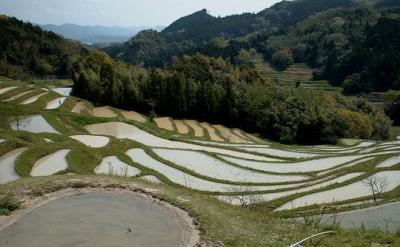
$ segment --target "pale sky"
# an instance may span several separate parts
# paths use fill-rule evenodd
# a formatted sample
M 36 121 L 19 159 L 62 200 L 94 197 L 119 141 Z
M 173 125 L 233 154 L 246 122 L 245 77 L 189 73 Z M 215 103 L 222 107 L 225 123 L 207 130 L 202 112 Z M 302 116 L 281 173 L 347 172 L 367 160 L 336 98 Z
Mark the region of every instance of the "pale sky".
M 0 13 L 16 17 L 23 20 L 39 24 L 59 24 L 70 23 L 84 25 L 101 25 L 110 26 L 114 25 L 125 26 L 155 26 L 159 25 L 166 26 L 175 20 L 179 18 L 205 8 L 209 10 L 209 13 L 215 16 L 224 16 L 234 14 L 239 14 L 245 12 L 258 12 L 281 0 L 0 0 Z

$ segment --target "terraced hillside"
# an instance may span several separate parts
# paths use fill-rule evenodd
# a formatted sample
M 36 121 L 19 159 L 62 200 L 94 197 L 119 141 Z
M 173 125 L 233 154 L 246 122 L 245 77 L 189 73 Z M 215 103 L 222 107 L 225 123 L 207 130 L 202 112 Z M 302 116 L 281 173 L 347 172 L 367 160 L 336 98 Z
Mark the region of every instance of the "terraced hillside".
M 322 80 L 313 80 L 313 71 L 310 67 L 305 64 L 295 64 L 291 66 L 287 69 L 283 71 L 276 70 L 271 64 L 265 62 L 261 57 L 258 56 L 252 59 L 257 69 L 263 72 L 264 75 L 278 85 L 285 87 L 289 87 L 294 88 L 299 83 L 301 84 L 298 86 L 309 89 L 331 91 L 339 91 L 343 90 L 339 87 L 334 87 L 330 85 L 328 81 Z
M 385 181 L 385 186 L 376 203 L 383 204 L 400 197 L 400 141 L 396 140 L 379 143 L 367 140 L 343 140 L 341 146 L 287 146 L 267 141 L 237 129 L 230 129 L 220 125 L 212 125 L 191 120 L 177 120 L 169 118 L 156 118 L 154 123 L 141 114 L 105 106 L 95 107 L 89 102 L 68 95 L 68 90 L 53 89 L 4 79 L 0 84 L 0 183 L 4 184 L 25 177 L 47 176 L 57 174 L 102 174 L 115 176 L 136 177 L 180 187 L 185 187 L 228 203 L 245 206 L 255 203 L 268 206 L 274 213 L 291 216 L 305 212 L 319 212 L 321 205 L 325 205 L 324 212 L 362 207 L 373 204 L 370 188 L 364 183 L 369 178 Z

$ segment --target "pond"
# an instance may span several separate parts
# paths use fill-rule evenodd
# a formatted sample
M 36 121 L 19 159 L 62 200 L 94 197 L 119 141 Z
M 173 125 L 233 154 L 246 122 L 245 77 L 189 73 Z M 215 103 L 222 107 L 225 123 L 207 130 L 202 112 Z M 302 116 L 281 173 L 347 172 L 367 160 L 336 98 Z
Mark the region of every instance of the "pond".
M 19 246 L 42 247 L 67 246 L 78 246 L 82 247 L 91 246 L 101 247 L 112 246 L 122 247 L 126 246 L 167 247 L 186 247 L 184 228 L 179 224 L 175 214 L 164 208 L 139 196 L 118 193 L 96 192 L 80 194 L 64 197 L 50 202 L 31 211 L 0 232 L 0 246 L 15 247 Z
M 322 216 L 322 222 L 329 224 L 336 222 L 346 229 L 351 229 L 364 227 L 367 229 L 374 229 L 378 228 L 382 230 L 387 231 L 394 232 L 400 229 L 400 202 L 395 202 L 376 207 L 368 208 L 367 209 L 355 210 L 337 214 L 327 215 Z

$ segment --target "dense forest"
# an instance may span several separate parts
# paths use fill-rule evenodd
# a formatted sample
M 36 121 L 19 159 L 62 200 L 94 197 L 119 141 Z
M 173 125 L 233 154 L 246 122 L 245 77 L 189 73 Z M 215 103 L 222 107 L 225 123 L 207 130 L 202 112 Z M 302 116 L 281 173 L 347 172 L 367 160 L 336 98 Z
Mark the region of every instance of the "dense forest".
M 314 69 L 314 79 L 320 80 L 325 79 L 335 86 L 342 86 L 347 94 L 356 94 L 361 92 L 382 91 L 399 88 L 400 68 L 399 30 L 400 12 L 400 0 L 364 1 L 338 0 L 299 0 L 297 1 L 284 1 L 275 5 L 256 14 L 249 13 L 224 17 L 213 17 L 203 10 L 177 20 L 161 32 L 149 31 L 144 31 L 122 45 L 109 47 L 104 49 L 113 58 L 144 67 L 156 67 L 163 68 L 170 64 L 174 56 L 193 55 L 199 52 L 208 56 L 228 58 L 232 63 L 239 65 L 238 60 L 245 64 L 250 64 L 251 56 L 246 60 L 236 58 L 251 50 L 263 55 L 266 61 L 272 63 L 277 69 L 284 70 L 294 63 L 306 63 Z M 363 59 L 367 55 L 371 60 Z
M 48 76 L 69 77 L 73 63 L 89 53 L 82 46 L 74 42 L 65 39 L 51 32 L 44 31 L 39 27 L 35 26 L 30 23 L 25 23 L 13 17 L 0 16 L 0 75 L 18 79 L 25 79 L 33 77 L 44 77 Z
M 358 8 L 341 8 L 328 11 L 311 17 L 292 28 L 286 34 L 273 36 L 266 41 L 264 53 L 275 65 L 284 69 L 294 62 L 304 62 L 315 68 L 313 76 L 317 79 L 326 79 L 336 86 L 343 86 L 345 93 L 352 94 L 362 92 L 381 91 L 400 88 L 400 38 L 398 34 L 400 30 L 400 9 L 387 11 L 380 13 L 369 8 L 356 7 Z M 273 57 L 283 53 L 277 60 Z
M 74 88 L 72 94 L 99 103 L 107 104 L 127 109 L 133 109 L 147 113 L 153 111 L 158 114 L 164 114 L 176 117 L 194 118 L 200 120 L 224 124 L 228 126 L 239 127 L 249 131 L 256 131 L 267 137 L 286 143 L 333 143 L 341 137 L 384 139 L 388 137 L 390 122 L 387 117 L 362 99 L 347 99 L 335 94 L 322 93 L 299 89 L 284 90 L 274 86 L 263 78 L 256 69 L 235 66 L 228 61 L 221 58 L 213 58 L 198 54 L 176 58 L 164 69 L 144 69 L 115 61 L 103 52 L 96 51 L 74 66 L 73 71 Z

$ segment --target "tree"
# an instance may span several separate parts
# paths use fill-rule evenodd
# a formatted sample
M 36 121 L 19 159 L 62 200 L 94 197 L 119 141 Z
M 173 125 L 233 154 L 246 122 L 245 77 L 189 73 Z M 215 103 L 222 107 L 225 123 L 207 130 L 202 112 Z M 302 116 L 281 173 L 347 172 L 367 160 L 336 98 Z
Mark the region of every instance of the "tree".
M 281 70 L 286 70 L 289 66 L 293 64 L 293 55 L 291 50 L 287 49 L 283 50 L 281 50 L 276 52 L 272 55 L 271 62 L 273 66 Z
M 372 176 L 363 180 L 363 185 L 369 188 L 372 194 L 374 202 L 376 202 L 378 198 L 385 190 L 388 185 L 387 178 L 382 176 L 383 177 Z
M 385 106 L 385 111 L 388 116 L 393 120 L 393 124 L 397 126 L 399 126 L 400 124 L 400 96 L 397 96 L 395 100 Z
M 235 64 L 240 65 L 245 67 L 254 68 L 254 62 L 252 61 L 252 57 L 255 55 L 251 55 L 249 51 L 242 49 L 241 49 L 238 54 L 235 58 Z

